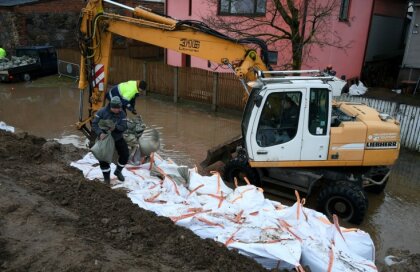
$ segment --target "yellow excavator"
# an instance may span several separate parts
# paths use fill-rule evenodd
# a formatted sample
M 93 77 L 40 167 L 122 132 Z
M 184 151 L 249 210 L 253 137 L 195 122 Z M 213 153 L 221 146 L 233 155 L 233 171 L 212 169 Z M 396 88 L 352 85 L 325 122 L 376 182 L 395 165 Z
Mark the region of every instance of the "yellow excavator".
M 282 191 L 297 190 L 307 195 L 318 192 L 317 208 L 330 216 L 334 213 L 344 220 L 357 224 L 362 222 L 368 206 L 368 199 L 365 191 L 382 192 L 386 185 L 390 174 L 390 168 L 398 158 L 400 146 L 400 130 L 398 122 L 386 114 L 382 114 L 364 104 L 332 101 L 332 90 L 336 78 L 317 70 L 295 71 L 272 71 L 267 64 L 267 48 L 264 42 L 255 38 L 234 39 L 219 32 L 198 21 L 178 20 L 155 13 L 143 7 L 132 8 L 110 0 L 90 0 L 81 13 L 79 24 L 79 37 L 81 52 L 81 63 L 79 87 L 81 91 L 78 128 L 91 140 L 95 139 L 90 126 L 93 116 L 105 103 L 112 48 L 112 35 L 117 35 L 208 60 L 230 67 L 242 82 L 248 97 L 242 120 L 242 136 L 226 144 L 221 145 L 209 151 L 202 165 L 207 166 L 219 160 L 225 161 L 224 178 L 231 183 L 236 177 L 240 182 L 248 178 L 251 182 L 269 192 L 274 189 L 277 195 Z M 104 5 L 115 5 L 130 12 L 130 16 L 105 12 Z M 83 118 L 83 93 L 87 88 L 89 93 L 88 117 Z

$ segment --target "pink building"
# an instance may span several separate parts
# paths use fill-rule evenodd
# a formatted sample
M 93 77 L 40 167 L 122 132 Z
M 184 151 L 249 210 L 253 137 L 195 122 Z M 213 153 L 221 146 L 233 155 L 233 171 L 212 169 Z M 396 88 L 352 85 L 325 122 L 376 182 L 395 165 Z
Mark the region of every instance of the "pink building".
M 344 50 L 329 46 L 313 46 L 308 57 L 303 59 L 302 69 L 323 69 L 328 65 L 332 65 L 338 76 L 345 75 L 349 78 L 361 76 L 364 63 L 377 59 L 377 57 L 392 54 L 400 50 L 403 45 L 404 20 L 407 9 L 407 2 L 403 0 L 338 0 L 338 5 L 328 22 L 331 32 L 338 33 L 342 44 L 349 44 L 349 48 Z M 166 11 L 168 15 L 180 20 L 201 20 L 208 16 L 236 17 L 246 10 L 247 14 L 251 13 L 259 18 L 270 17 L 266 14 L 272 4 L 272 0 L 243 0 L 239 1 L 231 0 L 166 0 Z M 187 56 L 168 50 L 167 55 L 167 64 L 175 66 L 188 66 L 215 70 L 218 64 L 209 64 L 207 60 Z M 277 60 L 277 67 L 290 63 L 291 55 L 290 44 L 286 49 L 278 49 L 285 47 L 278 41 L 277 43 L 269 45 L 269 50 L 278 53 Z M 224 72 L 224 69 L 217 69 L 216 71 Z M 326 2 L 332 0 L 320 0 Z

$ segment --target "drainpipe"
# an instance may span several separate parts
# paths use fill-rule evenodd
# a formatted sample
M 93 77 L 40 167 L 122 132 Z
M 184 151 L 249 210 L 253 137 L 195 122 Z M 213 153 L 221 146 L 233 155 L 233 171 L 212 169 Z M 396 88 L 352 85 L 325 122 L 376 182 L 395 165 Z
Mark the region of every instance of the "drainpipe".
M 368 30 L 368 34 L 366 38 L 366 42 L 365 47 L 363 58 L 362 70 L 360 71 L 359 78 L 361 78 L 361 74 L 365 65 L 366 61 L 366 56 L 368 47 L 369 39 L 371 32 L 372 23 L 373 19 L 375 5 L 375 1 L 377 0 L 372 0 L 371 11 L 369 26 Z M 364 80 L 366 80 L 365 78 Z

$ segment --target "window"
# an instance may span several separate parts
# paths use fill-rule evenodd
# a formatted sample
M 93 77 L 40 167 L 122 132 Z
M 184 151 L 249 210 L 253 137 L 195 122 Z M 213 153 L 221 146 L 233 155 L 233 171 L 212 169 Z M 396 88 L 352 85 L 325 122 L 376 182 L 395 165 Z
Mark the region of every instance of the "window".
M 264 16 L 266 11 L 266 0 L 219 0 L 219 15 L 247 15 Z
M 341 4 L 340 8 L 339 19 L 341 21 L 348 21 L 349 17 L 349 14 L 350 0 L 341 0 Z
M 328 127 L 328 120 L 329 98 L 329 89 L 311 89 L 310 94 L 309 116 L 308 127 L 310 133 L 314 135 L 326 135 Z
M 296 135 L 298 129 L 300 108 L 301 104 L 301 92 L 283 92 L 279 93 L 273 93 L 269 95 L 265 103 L 258 126 L 256 138 L 258 145 L 262 147 L 267 147 L 285 143 L 293 139 Z
M 273 64 L 275 65 L 277 64 L 278 56 L 278 52 L 276 51 L 268 51 L 268 60 L 269 64 Z

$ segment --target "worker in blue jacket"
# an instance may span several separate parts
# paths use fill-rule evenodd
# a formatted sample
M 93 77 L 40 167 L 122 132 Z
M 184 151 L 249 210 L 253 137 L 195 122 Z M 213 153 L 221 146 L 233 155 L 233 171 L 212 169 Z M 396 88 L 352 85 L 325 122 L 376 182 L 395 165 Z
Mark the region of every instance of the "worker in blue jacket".
M 102 120 L 110 120 L 112 125 L 109 129 L 113 138 L 115 142 L 115 147 L 119 156 L 116 170 L 114 171 L 114 175 L 121 181 L 125 180 L 124 176 L 122 175 L 122 171 L 128 161 L 129 154 L 129 150 L 126 142 L 123 137 L 123 133 L 127 128 L 127 120 L 126 115 L 124 111 L 122 111 L 122 104 L 121 100 L 118 96 L 114 96 L 111 100 L 109 104 L 101 109 L 97 112 L 94 119 L 92 123 L 92 127 L 94 131 L 100 140 L 104 139 L 106 136 L 108 131 L 107 131 L 99 126 L 99 122 Z M 111 169 L 109 163 L 104 161 L 99 161 L 100 165 L 104 178 L 105 184 L 110 184 L 110 175 Z
M 109 92 L 106 94 L 106 98 L 111 101 L 112 97 L 118 96 L 121 100 L 122 104 L 122 110 L 126 113 L 127 109 L 134 114 L 138 114 L 135 108 L 135 100 L 139 95 L 141 91 L 145 91 L 147 87 L 147 83 L 142 80 L 130 80 L 132 81 L 123 82 L 111 88 Z

